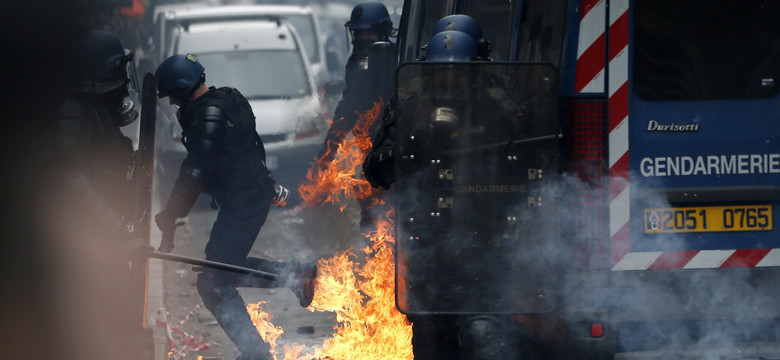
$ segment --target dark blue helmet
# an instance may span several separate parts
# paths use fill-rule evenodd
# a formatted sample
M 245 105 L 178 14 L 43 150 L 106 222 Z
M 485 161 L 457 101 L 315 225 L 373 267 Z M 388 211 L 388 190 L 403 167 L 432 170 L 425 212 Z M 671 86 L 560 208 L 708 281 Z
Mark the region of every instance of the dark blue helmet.
M 466 61 L 470 61 L 478 58 L 479 56 L 476 43 L 472 37 L 465 33 L 458 31 L 442 31 L 431 38 L 427 45 L 426 61 L 447 61 L 451 62 Z
M 455 14 L 453 15 L 446 16 L 437 21 L 433 28 L 433 35 L 437 34 L 443 31 L 459 31 L 467 34 L 473 38 L 477 44 L 478 47 L 479 57 L 485 60 L 489 59 L 491 49 L 490 42 L 484 39 L 482 31 L 480 26 L 475 19 L 470 16 L 462 14 Z
M 385 5 L 378 2 L 365 2 L 355 6 L 352 11 L 350 19 L 345 25 L 350 31 L 361 30 L 375 30 L 379 35 L 380 40 L 387 40 L 387 37 L 392 36 L 394 31 L 391 18 Z
M 127 54 L 118 37 L 105 31 L 89 31 L 80 35 L 77 40 L 75 51 L 77 59 L 76 65 L 81 91 L 96 94 L 102 94 L 126 85 L 129 80 L 127 70 L 128 63 L 134 58 L 132 53 Z
M 205 69 L 197 60 L 194 56 L 177 54 L 170 57 L 160 64 L 156 72 L 158 95 L 160 98 L 170 96 L 185 103 L 190 98 L 198 86 L 205 81 Z

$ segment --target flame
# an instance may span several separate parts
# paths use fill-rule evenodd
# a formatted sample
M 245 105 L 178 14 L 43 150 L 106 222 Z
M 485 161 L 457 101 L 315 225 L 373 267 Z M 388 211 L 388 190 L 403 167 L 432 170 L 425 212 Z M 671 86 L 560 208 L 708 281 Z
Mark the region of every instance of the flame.
M 273 317 L 272 314 L 262 311 L 263 307 L 267 302 L 259 302 L 257 303 L 247 305 L 247 310 L 261 337 L 265 342 L 270 344 L 271 352 L 275 354 L 277 351 L 277 341 L 285 331 L 282 328 L 274 325 L 271 321 Z
M 318 264 L 318 277 L 314 300 L 310 308 L 315 311 L 333 311 L 340 325 L 332 338 L 325 341 L 323 348 L 316 352 L 317 358 L 324 359 L 328 358 L 344 360 L 361 359 L 413 359 L 411 340 L 412 336 L 411 323 L 395 308 L 394 291 L 394 266 L 393 255 L 394 233 L 389 210 L 386 219 L 378 221 L 377 230 L 367 234 L 372 244 L 361 250 L 367 254 L 366 263 L 361 266 L 350 259 L 352 255 L 352 251 L 345 251 L 329 259 L 320 260 Z
M 357 251 L 365 253 L 364 262 L 358 262 L 354 249 L 345 250 L 330 258 L 319 260 L 314 300 L 308 309 L 312 311 L 326 311 L 335 313 L 338 323 L 332 338 L 328 339 L 311 354 L 303 354 L 303 346 L 295 344 L 284 347 L 284 360 L 301 359 L 332 359 L 337 360 L 372 359 L 412 360 L 413 356 L 411 343 L 412 333 L 411 323 L 396 309 L 394 294 L 394 227 L 392 221 L 392 210 L 388 210 L 376 223 L 376 229 L 364 235 L 370 240 L 370 245 Z M 346 137 L 338 146 L 336 152 L 325 167 L 325 159 L 331 158 L 330 154 L 324 154 L 308 172 L 306 182 L 298 188 L 306 206 L 315 206 L 330 203 L 337 204 L 342 212 L 350 199 L 367 199 L 374 191 L 365 179 L 354 177 L 356 170 L 362 163 L 371 146 L 370 129 L 379 114 L 382 104 L 381 98 L 369 111 L 360 115 L 351 137 Z M 270 343 L 274 359 L 278 360 L 276 342 L 284 331 L 270 322 L 271 316 L 263 312 L 261 303 L 246 306 L 254 322 L 264 340 Z
M 305 181 L 298 189 L 305 206 L 309 207 L 331 203 L 338 204 L 342 211 L 347 207 L 346 199 L 365 199 L 372 195 L 374 190 L 365 179 L 355 177 L 355 173 L 360 167 L 371 147 L 371 128 L 378 116 L 384 102 L 380 99 L 365 113 L 356 112 L 358 119 L 355 126 L 351 131 L 353 135 L 341 134 L 343 139 L 337 146 L 335 154 L 331 154 L 330 145 L 328 151 L 315 161 L 315 165 L 308 170 Z

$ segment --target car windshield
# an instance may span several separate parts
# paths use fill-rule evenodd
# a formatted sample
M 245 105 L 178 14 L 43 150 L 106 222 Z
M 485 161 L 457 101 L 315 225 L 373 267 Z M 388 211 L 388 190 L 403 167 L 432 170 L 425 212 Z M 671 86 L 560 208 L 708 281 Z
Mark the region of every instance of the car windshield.
M 311 15 L 287 15 L 286 19 L 296 30 L 302 41 L 307 54 L 311 63 L 320 63 L 320 58 L 317 44 L 316 31 Z
M 198 61 L 205 67 L 207 76 L 207 83 L 216 87 L 227 86 L 236 88 L 249 99 L 295 98 L 307 95 L 310 91 L 307 75 L 302 59 L 297 51 L 291 50 L 263 50 L 261 51 L 237 51 L 197 54 Z

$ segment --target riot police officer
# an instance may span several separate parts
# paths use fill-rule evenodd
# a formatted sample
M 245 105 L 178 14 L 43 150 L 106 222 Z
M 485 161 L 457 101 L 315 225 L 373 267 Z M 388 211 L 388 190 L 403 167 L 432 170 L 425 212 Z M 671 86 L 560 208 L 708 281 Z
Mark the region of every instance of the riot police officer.
M 129 87 L 134 83 L 129 77 L 126 67 L 132 62 L 133 53 L 126 54 L 123 46 L 115 35 L 102 31 L 88 31 L 79 36 L 76 42 L 75 56 L 76 77 L 71 78 L 65 90 L 66 95 L 59 109 L 57 120 L 57 143 L 61 160 L 59 164 L 66 173 L 67 184 L 90 204 L 86 209 L 95 209 L 98 220 L 113 237 L 126 237 L 128 217 L 132 203 L 126 196 L 129 185 L 128 172 L 132 168 L 133 152 L 132 141 L 121 133 L 120 127 L 127 126 L 139 117 L 130 97 Z
M 365 2 L 357 5 L 352 10 L 350 19 L 345 26 L 352 48 L 345 70 L 345 86 L 340 100 L 334 112 L 333 119 L 320 154 L 323 168 L 327 167 L 334 156 L 339 144 L 356 125 L 360 114 L 366 113 L 379 101 L 387 102 L 392 95 L 393 73 L 395 67 L 394 44 L 389 41 L 396 33 L 387 9 L 384 4 L 377 2 Z M 370 225 L 369 208 L 374 199 L 370 198 L 358 201 L 361 208 L 361 226 Z
M 372 139 L 373 146 L 363 164 L 363 174 L 372 186 L 386 190 L 394 181 L 394 160 L 392 147 L 395 141 L 394 124 L 395 99 L 391 99 L 387 106 L 383 110 L 382 121 L 379 129 Z M 431 53 L 421 56 L 420 60 L 435 61 L 425 56 L 432 56 L 439 61 L 451 61 L 450 58 L 454 56 L 460 57 L 464 61 L 490 61 L 491 43 L 484 37 L 480 26 L 477 21 L 470 16 L 463 14 L 454 14 L 443 17 L 434 24 L 431 41 L 439 33 L 446 31 L 458 31 L 469 35 L 475 42 L 477 47 L 476 56 L 461 48 L 446 48 L 443 43 L 432 49 Z M 422 49 L 427 52 L 428 47 L 433 45 L 429 42 Z M 434 43 L 445 40 L 440 36 Z
M 296 262 L 280 263 L 247 258 L 272 204 L 283 206 L 288 193 L 287 189 L 275 183 L 265 164 L 265 150 L 256 129 L 255 118 L 247 100 L 236 88 L 205 86 L 205 68 L 191 55 L 174 55 L 165 60 L 156 71 L 159 97 L 168 97 L 171 103 L 179 106 L 178 115 L 183 131 L 183 140 L 188 153 L 183 163 L 166 207 L 155 219 L 159 228 L 166 234 L 174 232 L 176 219 L 187 215 L 201 192 L 212 195 L 219 205 L 220 209 L 205 250 L 207 260 L 254 268 L 268 272 L 281 273 L 279 280 L 266 286 L 290 286 L 299 298 L 302 307 L 308 306 L 312 299 L 316 268 L 313 264 L 301 265 Z M 206 308 L 210 310 L 227 335 L 236 345 L 241 353 L 240 359 L 270 359 L 270 346 L 263 342 L 245 309 L 245 305 L 238 291 L 232 274 L 207 268 L 197 275 L 197 289 Z M 172 251 L 173 236 L 165 236 L 159 251 Z
M 331 156 L 338 144 L 355 125 L 358 119 L 356 112 L 361 113 L 370 109 L 381 96 L 386 101 L 392 93 L 388 81 L 378 83 L 371 78 L 379 76 L 374 74 L 385 74 L 386 79 L 393 69 L 389 69 L 383 64 L 373 64 L 371 60 L 375 62 L 381 62 L 380 58 L 390 56 L 391 50 L 382 50 L 370 57 L 370 49 L 378 42 L 389 44 L 389 38 L 396 33 L 385 5 L 377 2 L 367 2 L 356 5 L 353 9 L 350 19 L 345 25 L 352 44 L 352 52 L 347 62 L 345 73 L 345 81 L 346 85 L 338 105 L 334 112 L 334 121 L 328 132 L 324 151 L 330 151 Z
M 413 325 L 413 344 L 415 359 L 435 359 L 444 358 L 461 360 L 512 358 L 518 355 L 516 337 L 517 327 L 508 317 L 489 314 L 456 315 L 436 314 L 426 315 L 410 314 L 409 318 Z M 395 144 L 396 140 L 394 102 L 383 113 L 382 127 L 374 138 L 373 148 L 363 164 L 363 170 L 366 177 L 373 186 L 386 189 L 395 181 Z M 429 41 L 426 48 L 425 61 L 442 62 L 458 62 L 477 61 L 488 57 L 489 53 L 483 50 L 480 54 L 478 42 L 469 34 L 440 27 L 439 31 Z M 450 85 L 457 83 L 458 79 L 442 79 Z M 438 80 L 447 75 L 437 74 Z M 445 20 L 452 24 L 452 18 Z M 464 20 L 461 17 L 454 20 Z
M 63 87 L 54 118 L 54 165 L 57 185 L 53 189 L 50 222 L 60 240 L 55 257 L 61 259 L 78 256 L 78 265 L 65 260 L 53 261 L 56 271 L 71 275 L 64 281 L 56 280 L 57 285 L 68 288 L 79 300 L 63 299 L 63 313 L 77 314 L 91 307 L 98 315 L 109 303 L 112 308 L 111 320 L 86 319 L 80 331 L 95 336 L 91 341 L 104 342 L 109 349 L 102 357 L 117 359 L 132 359 L 151 358 L 154 348 L 150 333 L 141 327 L 143 315 L 135 305 L 144 294 L 134 293 L 131 272 L 127 262 L 145 256 L 145 243 L 129 231 L 134 202 L 130 195 L 134 152 L 132 141 L 121 132 L 120 127 L 128 125 L 138 118 L 131 99 L 131 90 L 135 81 L 133 72 L 127 70 L 132 66 L 133 54 L 126 50 L 116 36 L 105 31 L 82 31 L 68 38 L 72 53 L 64 57 L 72 73 L 63 82 Z M 71 278 L 82 280 L 73 285 Z
M 475 19 L 468 15 L 462 14 L 454 14 L 443 17 L 434 24 L 432 36 L 444 31 L 460 31 L 472 37 L 477 44 L 477 48 L 478 60 L 490 61 L 491 45 L 491 43 L 483 37 L 483 34 L 480 26 Z

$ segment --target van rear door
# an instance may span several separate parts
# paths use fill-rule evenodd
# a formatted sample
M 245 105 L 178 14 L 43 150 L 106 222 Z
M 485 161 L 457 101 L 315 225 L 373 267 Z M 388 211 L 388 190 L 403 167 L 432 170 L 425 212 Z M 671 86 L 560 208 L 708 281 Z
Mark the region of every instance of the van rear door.
M 628 75 L 626 129 L 611 134 L 612 173 L 628 177 L 626 185 L 611 185 L 613 199 L 611 213 L 630 210 L 630 217 L 612 216 L 612 248 L 613 270 L 780 266 L 780 242 L 778 216 L 780 200 L 780 29 L 780 3 L 773 1 L 712 1 L 634 0 L 630 10 Z M 613 115 L 620 109 L 610 104 Z

